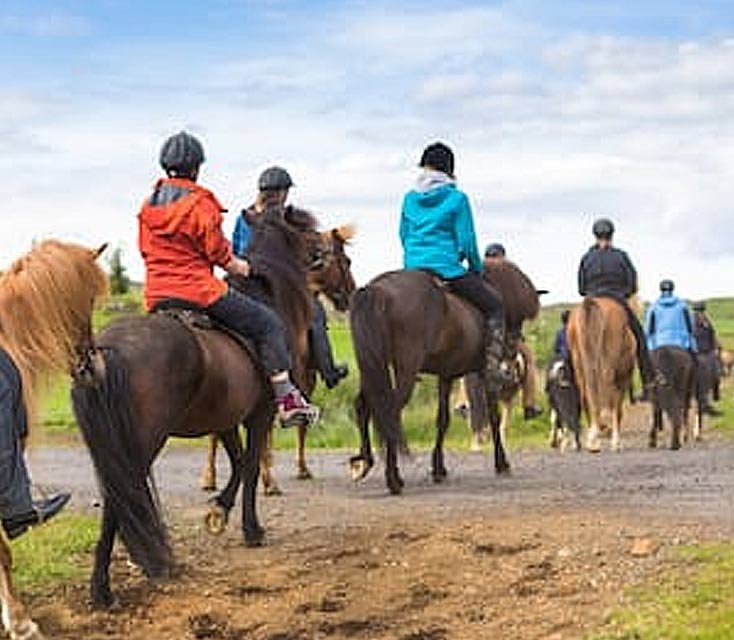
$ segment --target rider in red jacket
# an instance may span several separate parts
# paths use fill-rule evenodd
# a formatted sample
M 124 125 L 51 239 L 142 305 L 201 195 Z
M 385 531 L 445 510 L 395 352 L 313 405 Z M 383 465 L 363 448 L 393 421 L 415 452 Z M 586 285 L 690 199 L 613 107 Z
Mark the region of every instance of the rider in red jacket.
M 146 308 L 151 312 L 165 300 L 176 299 L 199 306 L 211 317 L 244 336 L 253 340 L 273 385 L 280 422 L 283 426 L 312 425 L 318 418 L 318 409 L 308 403 L 290 379 L 289 370 L 291 365 L 284 324 L 272 309 L 231 288 L 213 275 L 213 266 L 219 266 L 231 274 L 249 276 L 249 262 L 233 255 L 230 244 L 221 231 L 223 208 L 214 195 L 196 183 L 200 166 L 204 161 L 203 147 L 196 138 L 185 132 L 180 132 L 165 141 L 160 153 L 160 163 L 167 175 L 156 183 L 151 196 L 145 201 L 139 214 L 139 247 L 145 262 L 146 272 L 144 293 Z

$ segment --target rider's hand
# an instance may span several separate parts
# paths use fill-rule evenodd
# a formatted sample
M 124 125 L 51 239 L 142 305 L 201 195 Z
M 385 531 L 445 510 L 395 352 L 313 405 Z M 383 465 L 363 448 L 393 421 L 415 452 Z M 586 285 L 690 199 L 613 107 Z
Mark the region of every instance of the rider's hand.
M 237 257 L 233 256 L 229 263 L 225 267 L 226 271 L 231 275 L 239 275 L 243 277 L 248 277 L 250 273 L 250 265 L 248 261 Z

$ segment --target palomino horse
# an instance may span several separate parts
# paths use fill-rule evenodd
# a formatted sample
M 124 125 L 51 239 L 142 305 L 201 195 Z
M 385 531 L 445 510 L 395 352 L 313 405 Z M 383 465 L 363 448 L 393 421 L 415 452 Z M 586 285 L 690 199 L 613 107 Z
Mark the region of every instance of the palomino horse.
M 620 450 L 620 427 L 624 398 L 629 388 L 635 362 L 636 344 L 634 335 L 629 327 L 626 312 L 620 304 L 612 299 L 600 297 L 588 297 L 570 312 L 567 331 L 568 341 L 575 378 L 589 423 L 587 438 L 587 449 L 594 452 L 600 451 L 599 434 L 601 429 L 611 429 L 611 450 Z
M 702 421 L 702 406 L 698 402 L 693 431 L 690 426 L 689 415 L 691 402 L 696 392 L 697 385 L 694 355 L 679 347 L 673 346 L 662 346 L 650 352 L 651 363 L 666 382 L 656 390 L 653 406 L 653 420 L 649 438 L 650 447 L 657 447 L 657 433 L 663 429 L 663 412 L 667 415 L 671 424 L 671 449 L 676 450 L 681 447 L 681 431 L 683 442 L 699 440 Z
M 355 402 L 356 416 L 361 439 L 360 453 L 351 459 L 352 476 L 356 481 L 365 477 L 374 463 L 369 434 L 369 420 L 374 417 L 376 428 L 386 449 L 386 483 L 391 494 L 400 494 L 404 484 L 399 472 L 397 461 L 398 450 L 405 447 L 400 413 L 409 399 L 419 372 L 436 374 L 438 378 L 438 394 L 437 433 L 432 459 L 432 475 L 435 482 L 442 482 L 447 474 L 443 457 L 443 442 L 449 421 L 449 397 L 452 380 L 469 372 L 481 370 L 485 364 L 483 320 L 479 312 L 468 303 L 444 290 L 430 274 L 421 271 L 403 270 L 382 274 L 354 293 L 350 312 L 353 341 L 360 373 L 360 389 Z M 496 423 L 492 420 L 492 430 L 496 473 L 506 473 L 510 469 Z
M 245 544 L 253 546 L 263 543 L 264 531 L 257 519 L 256 504 L 259 455 L 275 411 L 272 390 L 266 374 L 248 348 L 226 332 L 196 329 L 163 313 L 117 320 L 96 337 L 96 350 L 90 357 L 85 370 L 78 372 L 73 389 L 74 409 L 96 469 L 104 503 L 102 527 L 96 550 L 91 585 L 92 603 L 97 606 L 108 606 L 113 602 L 109 577 L 110 556 L 116 532 L 120 534 L 133 560 L 151 577 L 168 575 L 173 560 L 166 532 L 149 484 L 150 468 L 169 436 L 193 437 L 219 433 L 232 462 L 232 478 L 215 500 L 217 509 L 211 519 L 217 520 L 217 510 L 225 518 L 232 507 L 241 481 L 244 485 L 242 523 Z M 277 270 L 280 276 L 272 279 L 274 296 L 285 303 L 289 313 L 284 322 L 300 323 L 302 333 L 309 320 L 310 300 L 302 282 L 305 251 L 301 237 L 276 216 L 269 216 L 253 230 L 251 264 L 253 276 Z M 246 448 L 243 453 L 237 425 L 246 425 Z
M 94 299 L 106 290 L 107 277 L 94 261 L 104 248 L 94 251 L 77 245 L 48 240 L 38 244 L 28 253 L 13 263 L 0 278 L 0 345 L 13 360 L 22 380 L 24 404 L 31 418 L 41 376 L 56 372 L 69 373 L 73 370 L 80 353 L 85 351 L 91 342 L 91 316 Z M 14 591 L 11 576 L 12 561 L 10 548 L 4 532 L 0 526 L 0 597 L 3 625 L 12 640 L 41 640 L 43 636 Z M 3 425 L 3 428 L 15 428 L 15 425 Z
M 351 272 L 351 262 L 345 251 L 345 247 L 354 236 L 355 230 L 351 225 L 345 225 L 322 233 L 312 232 L 305 234 L 307 261 L 307 288 L 313 295 L 324 294 L 338 311 L 347 311 L 350 298 L 355 289 L 354 279 Z M 299 345 L 294 351 L 302 356 L 296 359 L 295 376 L 300 387 L 309 394 L 316 385 L 315 366 L 302 348 L 304 336 L 289 332 L 291 345 Z M 281 493 L 272 471 L 272 430 L 269 430 L 266 445 L 262 448 L 260 470 L 265 495 L 277 495 Z M 210 436 L 209 449 L 206 463 L 202 473 L 201 485 L 204 490 L 211 491 L 216 488 L 216 458 L 217 436 Z M 298 434 L 296 463 L 298 479 L 311 479 L 312 475 L 306 463 L 305 455 L 306 427 L 298 426 Z M 278 301 L 269 296 L 265 291 L 256 296 L 282 314 Z M 233 285 L 247 293 L 251 292 L 252 279 L 236 280 Z

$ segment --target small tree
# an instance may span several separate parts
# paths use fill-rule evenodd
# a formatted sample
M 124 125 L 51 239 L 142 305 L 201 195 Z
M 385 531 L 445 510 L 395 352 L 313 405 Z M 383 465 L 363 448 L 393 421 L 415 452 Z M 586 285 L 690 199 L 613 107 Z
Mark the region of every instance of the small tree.
M 128 293 L 130 286 L 130 280 L 127 274 L 127 270 L 122 261 L 122 250 L 118 246 L 113 252 L 108 261 L 110 271 L 109 276 L 110 292 L 114 295 L 118 295 Z

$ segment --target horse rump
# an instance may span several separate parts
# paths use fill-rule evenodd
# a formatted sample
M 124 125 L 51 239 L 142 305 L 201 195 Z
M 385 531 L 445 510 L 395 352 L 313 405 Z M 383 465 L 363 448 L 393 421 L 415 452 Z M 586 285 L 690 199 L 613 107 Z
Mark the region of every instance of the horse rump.
M 132 409 L 127 368 L 120 355 L 112 349 L 97 350 L 103 359 L 103 368 L 92 359 L 84 375 L 76 375 L 72 389 L 72 400 L 75 416 L 93 461 L 105 507 L 110 510 L 118 526 L 121 537 L 132 559 L 151 577 L 159 577 L 167 574 L 172 564 L 172 555 L 165 527 L 149 483 L 150 452 L 145 452 L 136 429 L 137 421 Z

